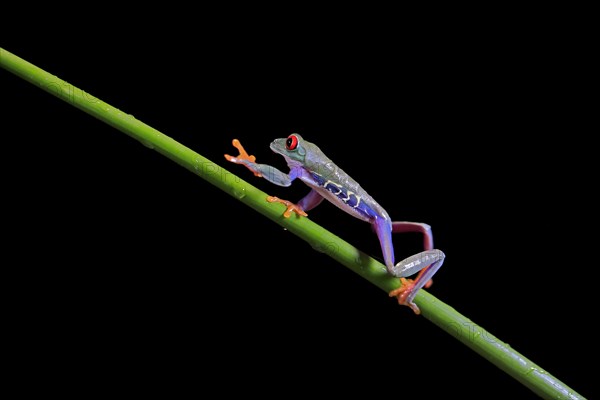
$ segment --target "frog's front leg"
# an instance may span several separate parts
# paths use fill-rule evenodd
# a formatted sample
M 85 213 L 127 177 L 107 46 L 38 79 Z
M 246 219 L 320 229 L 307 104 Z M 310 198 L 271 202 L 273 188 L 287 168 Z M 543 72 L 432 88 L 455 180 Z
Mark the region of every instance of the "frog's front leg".
M 243 165 L 255 174 L 255 176 L 263 178 L 270 182 L 279 186 L 288 187 L 297 176 L 298 172 L 295 170 L 290 171 L 290 174 L 285 174 L 274 167 L 269 165 L 255 163 L 255 157 L 248 154 L 238 140 L 235 138 L 232 142 L 233 146 L 237 148 L 240 154 L 234 157 L 225 153 L 225 158 L 229 161 L 234 163 Z M 274 196 L 268 196 L 266 201 L 273 202 L 278 202 L 284 204 L 287 208 L 283 215 L 287 218 L 294 212 L 299 215 L 308 216 L 303 210 L 311 208 L 304 208 L 305 204 L 297 205 L 289 201 L 280 199 Z
M 276 168 L 269 165 L 255 163 L 256 158 L 252 155 L 248 155 L 238 139 L 233 139 L 232 143 L 238 150 L 240 154 L 236 157 L 226 154 L 225 157 L 230 162 L 243 165 L 255 174 L 255 176 L 264 178 L 270 182 L 280 186 L 286 187 L 291 185 L 292 181 L 297 177 L 295 176 L 286 174 L 280 171 Z
M 388 219 L 379 218 L 373 224 L 381 244 L 386 268 L 391 275 L 401 278 L 402 287 L 391 292 L 389 296 L 397 296 L 399 303 L 410 307 L 417 315 L 421 312 L 413 300 L 418 291 L 426 285 L 441 266 L 445 257 L 443 252 L 436 249 L 432 249 L 433 243 L 431 233 L 427 226 L 423 224 L 411 223 L 394 223 L 394 226 Z M 407 258 L 394 265 L 394 253 L 392 241 L 392 231 L 399 232 L 418 231 L 424 234 L 424 243 L 426 250 Z M 414 281 L 409 280 L 405 278 L 418 272 L 421 271 Z
M 269 196 L 266 201 L 273 202 L 278 202 L 284 204 L 287 208 L 283 215 L 286 219 L 290 217 L 292 211 L 296 212 L 298 215 L 307 216 L 306 212 L 312 209 L 321 203 L 324 199 L 317 191 L 313 189 L 304 197 L 296 204 L 289 201 L 280 199 L 274 196 Z

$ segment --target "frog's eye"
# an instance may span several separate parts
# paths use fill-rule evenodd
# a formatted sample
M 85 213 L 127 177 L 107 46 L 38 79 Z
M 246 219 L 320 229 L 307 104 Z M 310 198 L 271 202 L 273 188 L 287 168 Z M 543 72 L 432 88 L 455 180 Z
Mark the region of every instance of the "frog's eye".
M 294 150 L 296 149 L 298 144 L 298 140 L 297 136 L 293 135 L 291 135 L 287 138 L 286 143 L 286 148 L 289 150 Z

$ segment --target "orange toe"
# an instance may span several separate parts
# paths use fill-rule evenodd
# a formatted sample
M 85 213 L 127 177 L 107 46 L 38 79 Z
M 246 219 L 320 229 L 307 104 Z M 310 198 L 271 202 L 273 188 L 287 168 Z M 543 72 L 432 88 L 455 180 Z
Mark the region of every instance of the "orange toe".
M 286 219 L 290 217 L 292 212 L 295 212 L 297 215 L 302 216 L 307 216 L 307 214 L 302 208 L 295 204 L 289 201 L 280 199 L 278 197 L 272 196 L 268 196 L 267 199 L 268 202 L 277 202 L 283 204 L 287 207 L 285 213 L 284 211 L 283 215 Z
M 255 176 L 260 177 L 263 175 L 253 169 L 242 161 L 248 161 L 255 164 L 256 157 L 247 153 L 242 145 L 238 139 L 233 139 L 232 142 L 233 146 L 239 151 L 239 156 L 232 156 L 228 154 L 223 155 L 227 161 L 246 166 L 249 170 L 253 172 Z
M 407 306 L 411 308 L 416 315 L 420 314 L 420 310 L 416 304 L 412 302 L 408 302 L 407 298 L 411 294 L 414 287 L 414 281 L 410 279 L 400 278 L 401 286 L 398 288 L 389 292 L 389 297 L 397 297 L 398 302 L 400 305 Z

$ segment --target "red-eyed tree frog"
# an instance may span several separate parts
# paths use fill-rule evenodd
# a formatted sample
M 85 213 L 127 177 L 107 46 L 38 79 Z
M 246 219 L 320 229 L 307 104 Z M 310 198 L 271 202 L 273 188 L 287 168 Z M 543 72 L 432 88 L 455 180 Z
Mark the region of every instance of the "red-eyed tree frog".
M 413 300 L 419 290 L 423 287 L 429 287 L 432 277 L 442 265 L 445 257 L 443 252 L 433 248 L 433 238 L 430 226 L 426 224 L 413 222 L 392 222 L 387 212 L 355 181 L 335 164 L 315 145 L 305 140 L 298 134 L 292 134 L 286 138 L 275 139 L 270 146 L 271 150 L 283 156 L 291 170 L 288 175 L 269 165 L 255 163 L 255 157 L 248 154 L 237 139 L 233 139 L 233 146 L 237 148 L 240 154 L 235 157 L 225 154 L 228 161 L 245 166 L 257 176 L 277 185 L 288 187 L 296 177 L 313 189 L 296 204 L 271 196 L 266 201 L 284 203 L 287 208 L 283 215 L 288 219 L 292 212 L 302 216 L 326 199 L 344 211 L 355 217 L 370 223 L 376 232 L 382 249 L 385 265 L 389 273 L 401 279 L 401 287 L 390 292 L 390 297 L 397 297 L 399 304 L 408 306 L 418 315 L 420 310 Z M 409 257 L 395 265 L 392 232 L 421 232 L 424 236 L 424 251 Z M 415 280 L 405 278 L 420 271 Z

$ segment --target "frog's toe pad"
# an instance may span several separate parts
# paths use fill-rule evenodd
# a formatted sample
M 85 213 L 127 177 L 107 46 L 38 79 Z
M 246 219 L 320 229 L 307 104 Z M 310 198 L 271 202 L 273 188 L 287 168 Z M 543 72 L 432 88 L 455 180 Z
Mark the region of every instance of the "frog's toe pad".
M 414 281 L 410 279 L 401 278 L 401 286 L 398 288 L 389 292 L 389 297 L 397 297 L 398 303 L 401 305 L 407 306 L 411 308 L 415 314 L 419 315 L 420 311 L 419 307 L 413 302 L 408 300 L 408 298 L 413 291 L 414 285 Z
M 235 163 L 239 163 L 237 164 L 243 163 L 243 159 L 249 161 L 253 163 L 256 161 L 256 157 L 252 155 L 249 155 L 245 150 L 238 139 L 233 139 L 232 141 L 232 145 L 239 151 L 239 155 L 235 157 L 231 156 L 232 155 L 225 154 L 225 158 L 229 161 Z
M 285 213 L 284 211 L 283 215 L 286 219 L 290 217 L 292 212 L 294 212 L 298 215 L 307 217 L 307 213 L 299 206 L 289 201 L 280 199 L 278 197 L 272 196 L 268 196 L 267 199 L 268 202 L 277 202 L 283 204 L 287 207 Z

